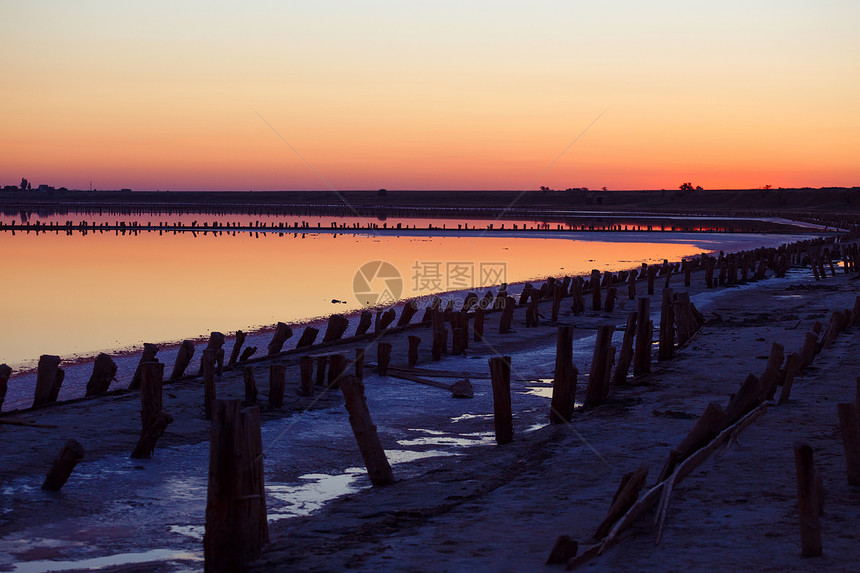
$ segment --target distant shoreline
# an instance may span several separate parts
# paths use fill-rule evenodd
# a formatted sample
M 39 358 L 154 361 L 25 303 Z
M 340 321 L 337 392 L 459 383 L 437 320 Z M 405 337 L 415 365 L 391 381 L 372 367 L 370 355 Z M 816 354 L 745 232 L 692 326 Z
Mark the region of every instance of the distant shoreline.
M 321 208 L 343 210 L 345 214 L 363 209 L 384 210 L 411 209 L 456 210 L 460 209 L 512 213 L 580 210 L 597 211 L 637 210 L 649 212 L 700 214 L 729 213 L 746 215 L 819 213 L 860 214 L 860 188 L 715 190 L 703 190 L 684 192 L 677 190 L 608 191 L 575 189 L 563 191 L 341 191 L 115 191 L 57 190 L 44 192 L 34 191 L 0 191 L 0 209 L 53 207 L 130 208 L 183 208 L 246 209 L 255 207 L 262 210 L 285 208 Z

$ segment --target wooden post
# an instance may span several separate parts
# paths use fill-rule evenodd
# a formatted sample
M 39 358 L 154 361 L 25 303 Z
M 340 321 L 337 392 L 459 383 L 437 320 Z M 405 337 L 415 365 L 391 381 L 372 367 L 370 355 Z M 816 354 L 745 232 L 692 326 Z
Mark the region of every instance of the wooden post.
M 173 422 L 173 418 L 162 411 L 162 394 L 164 370 L 164 364 L 154 361 L 145 363 L 141 367 L 141 386 L 140 390 L 142 429 L 139 439 L 131 455 L 132 458 L 141 459 L 150 459 L 155 448 L 157 441 L 163 434 L 169 424 Z
M 354 434 L 371 481 L 374 486 L 382 486 L 394 483 L 394 476 L 382 446 L 375 426 L 370 415 L 364 392 L 364 385 L 357 377 L 347 375 L 341 380 L 341 388 L 345 401 L 345 406 L 349 414 L 349 421 Z
M 691 272 L 692 262 L 688 260 L 684 260 L 682 264 L 683 268 L 684 276 L 684 287 L 691 287 Z
M 278 322 L 271 341 L 270 342 L 267 347 L 268 355 L 273 355 L 279 353 L 287 339 L 289 339 L 292 335 L 292 329 L 286 324 L 282 322 Z
M 594 536 L 595 539 L 600 540 L 608 534 L 611 528 L 627 511 L 636 502 L 639 492 L 645 484 L 648 472 L 648 468 L 647 464 L 642 464 L 633 472 L 625 475 L 622 479 L 621 485 L 618 489 L 605 518 L 598 527 Z
M 246 339 L 246 334 L 241 330 L 237 330 L 235 336 L 234 344 L 232 348 L 230 357 L 228 361 L 228 366 L 231 367 L 236 363 L 239 358 L 241 349 Z
M 564 294 L 564 290 L 561 284 L 553 284 L 553 301 L 551 314 L 551 318 L 552 322 L 557 322 L 561 304 Z
M 363 380 L 363 369 L 365 358 L 365 348 L 355 348 L 354 371 L 355 375 L 359 380 Z
M 405 326 L 409 324 L 412 318 L 417 311 L 416 301 L 411 301 L 404 304 L 404 305 L 397 323 L 397 326 Z
M 573 413 L 576 393 L 577 371 L 572 360 L 573 326 L 560 326 L 558 329 L 556 354 L 550 415 L 550 424 L 564 423 L 570 421 Z
M 609 388 L 609 377 L 612 365 L 608 363 L 613 332 L 615 327 L 611 324 L 598 325 L 585 399 L 584 406 L 590 408 L 602 404 L 608 396 Z
M 726 408 L 726 415 L 723 422 L 725 427 L 732 425 L 760 404 L 762 400 L 761 393 L 761 384 L 758 378 L 754 374 L 749 374 L 736 393 L 734 394 Z
M 485 314 L 485 308 L 480 305 L 475 307 L 474 312 L 474 341 L 478 342 L 479 341 L 483 340 L 483 334 Z
M 780 369 L 784 361 L 784 348 L 782 344 L 778 343 L 772 343 L 767 364 L 764 372 L 761 378 L 762 390 L 762 398 L 768 400 L 772 399 L 775 393 L 780 377 Z
M 365 334 L 369 329 L 371 325 L 373 318 L 373 314 L 370 310 L 365 310 L 361 312 L 358 326 L 355 334 L 358 336 Z
M 647 295 L 654 295 L 654 285 L 658 270 L 658 266 L 652 265 L 647 268 Z
M 47 474 L 41 488 L 50 491 L 58 491 L 65 484 L 78 462 L 83 459 L 85 454 L 84 449 L 80 443 L 74 439 L 68 439 L 62 448 Z
M 345 374 L 347 365 L 347 360 L 345 356 L 341 354 L 333 354 L 329 356 L 328 388 L 336 388 L 340 386 L 340 381 Z
M 786 358 L 785 375 L 783 381 L 783 387 L 778 401 L 778 405 L 784 404 L 788 401 L 792 387 L 794 378 L 797 373 L 800 369 L 802 361 L 798 353 L 789 353 Z
M 319 329 L 310 326 L 306 326 L 295 348 L 302 348 L 309 347 L 313 345 L 319 333 Z
M 499 334 L 505 334 L 509 333 L 512 325 L 515 303 L 515 299 L 509 296 L 504 299 L 504 305 L 499 323 Z
M 807 444 L 795 442 L 794 449 L 797 486 L 798 508 L 800 520 L 802 557 L 820 556 L 822 552 L 820 522 L 819 524 L 820 502 L 819 496 L 821 493 L 816 486 L 816 475 L 812 448 Z
M 660 324 L 658 354 L 658 360 L 666 360 L 672 358 L 674 351 L 674 315 L 673 292 L 672 288 L 664 288 L 662 294 L 662 298 Z
M 104 353 L 100 353 L 94 362 L 92 374 L 86 386 L 86 396 L 92 396 L 104 393 L 108 391 L 111 381 L 115 380 L 117 370 L 117 366 L 111 357 Z M 2 406 L 3 399 L 0 396 L 0 406 Z M 5 390 L 1 393 L 5 394 Z
M 377 357 L 378 371 L 379 375 L 386 376 L 388 371 L 392 349 L 392 343 L 379 342 L 377 346 Z
M 192 359 L 193 355 L 195 351 L 194 344 L 191 340 L 184 340 L 180 347 L 170 376 L 170 380 L 175 380 L 183 376 Z
M 256 384 L 254 373 L 254 368 L 252 365 L 248 365 L 243 368 L 243 375 L 245 391 L 245 403 L 252 405 L 256 404 L 258 394 Z
M 558 564 L 558 565 L 565 564 L 572 558 L 575 557 L 578 551 L 578 542 L 566 534 L 558 537 L 545 564 L 547 565 Z
M 300 377 L 301 375 L 300 392 L 299 392 L 301 396 L 314 396 L 313 379 L 313 370 L 314 366 L 312 357 L 308 356 L 302 356 L 300 359 Z
M 141 367 L 144 363 L 157 360 L 156 355 L 159 349 L 157 345 L 150 343 L 144 343 L 144 346 L 141 358 L 139 362 L 136 370 L 128 389 L 132 390 L 140 388 L 141 378 Z
M 585 308 L 585 303 L 583 295 L 583 279 L 578 276 L 573 278 L 571 286 L 571 293 L 572 301 L 571 310 L 574 315 L 578 316 L 584 312 Z
M 215 384 L 214 380 L 215 374 L 215 363 L 217 350 L 213 348 L 208 348 L 203 351 L 202 363 L 204 390 L 204 411 L 205 419 L 211 420 L 211 413 L 212 403 L 216 397 Z
M 613 386 L 617 386 L 626 384 L 627 374 L 633 359 L 634 351 L 633 347 L 635 336 L 637 320 L 637 313 L 635 311 L 628 313 L 628 316 L 618 361 L 611 383 Z
M 343 314 L 332 314 L 329 318 L 323 340 L 323 342 L 327 342 L 341 339 L 348 326 L 348 321 Z
M 60 388 L 64 378 L 64 370 L 58 367 L 61 361 L 60 356 L 48 355 L 42 355 L 39 360 L 37 370 L 37 376 L 33 406 L 37 406 L 56 402 Z
M 860 485 L 860 422 L 858 422 L 858 412 L 854 403 L 840 403 L 837 407 L 841 433 L 846 462 L 847 476 L 849 485 L 856 486 Z
M 215 351 L 214 363 L 216 368 L 215 373 L 220 376 L 223 368 L 223 360 L 224 352 L 222 348 L 226 340 L 226 338 L 223 333 L 215 331 L 211 332 L 208 340 L 206 350 L 211 349 Z M 204 374 L 203 358 L 201 358 L 201 363 L 198 375 Z
M 613 312 L 616 298 L 617 299 L 617 287 L 607 287 L 607 294 L 605 302 L 605 312 L 609 313 Z
M 651 355 L 651 339 L 652 333 L 650 317 L 650 299 L 646 297 L 640 297 L 638 300 L 637 321 L 633 372 L 635 377 L 636 376 L 650 373 Z
M 11 376 L 12 370 L 7 364 L 0 364 L 0 409 L 1 411 L 4 402 L 7 391 L 7 385 L 9 377 Z
M 705 264 L 705 280 L 707 288 L 713 288 L 714 286 L 713 276 L 714 272 L 714 266 L 715 262 L 713 257 L 707 257 Z
M 535 295 L 527 302 L 526 313 L 526 322 L 525 326 L 528 328 L 533 327 L 537 327 L 539 324 L 538 299 Z
M 521 293 L 518 304 L 523 306 L 527 302 L 530 296 L 534 286 L 530 283 L 525 283 L 523 287 L 523 291 Z
M 489 364 L 493 394 L 494 408 L 494 420 L 496 440 L 499 445 L 511 442 L 513 438 L 512 413 L 510 389 L 510 380 L 511 360 L 509 356 L 489 358 Z
M 321 386 L 326 386 L 326 367 L 328 360 L 327 356 L 323 355 L 318 357 L 317 358 L 316 385 Z
M 396 316 L 396 311 L 392 308 L 382 313 L 379 323 L 379 330 L 383 330 L 387 328 L 394 320 Z
M 283 408 L 285 389 L 286 365 L 281 363 L 272 363 L 269 369 L 269 387 L 268 402 L 271 407 L 276 408 Z
M 712 439 L 716 437 L 724 426 L 726 411 L 722 406 L 714 402 L 710 402 L 687 435 L 676 449 L 672 451 L 657 480 L 657 484 L 671 476 L 677 464 L 684 460 L 694 452 L 710 443 Z
M 243 362 L 249 359 L 257 350 L 257 346 L 251 346 L 245 348 L 241 353 L 239 360 L 239 362 Z
M 600 276 L 600 271 L 595 269 L 591 271 L 590 285 L 592 292 L 592 311 L 599 311 L 601 308 Z
M 259 408 L 254 406 L 242 409 L 240 400 L 216 400 L 213 406 L 213 416 L 210 432 L 209 476 L 204 541 L 204 572 L 209 573 L 225 573 L 243 570 L 244 564 L 258 556 L 264 544 L 268 542 L 268 530 L 264 483 L 260 412 Z
M 433 336 L 431 352 L 432 356 L 432 360 L 436 361 L 440 360 L 443 353 L 447 353 L 447 340 L 448 336 L 447 331 L 447 327 L 442 323 L 439 328 L 433 331 Z
M 413 335 L 408 335 L 408 363 L 409 367 L 414 367 L 418 362 L 419 353 L 418 351 L 421 340 L 420 337 Z
M 628 278 L 628 296 L 630 300 L 634 300 L 636 296 L 636 279 L 639 272 L 635 269 L 630 271 Z

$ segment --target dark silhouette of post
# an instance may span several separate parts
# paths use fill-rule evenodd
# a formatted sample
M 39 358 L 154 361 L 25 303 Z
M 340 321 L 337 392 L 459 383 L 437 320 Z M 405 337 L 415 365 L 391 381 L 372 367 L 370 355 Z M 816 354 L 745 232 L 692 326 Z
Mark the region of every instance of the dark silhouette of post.
M 259 408 L 254 406 L 243 409 L 240 400 L 214 400 L 210 429 L 210 448 L 209 475 L 204 542 L 204 570 L 208 573 L 224 573 L 242 570 L 245 564 L 259 555 L 263 545 L 268 542 L 268 535 Z
M 489 364 L 493 394 L 494 408 L 494 419 L 496 442 L 501 445 L 511 442 L 513 438 L 512 413 L 510 387 L 511 357 L 507 356 L 489 358 Z
M 570 421 L 574 408 L 576 394 L 577 372 L 572 360 L 573 326 L 560 326 L 558 330 L 556 355 L 550 415 L 550 421 L 553 425 Z
M 381 486 L 394 483 L 393 473 L 382 446 L 375 426 L 370 415 L 365 396 L 363 383 L 355 376 L 347 375 L 341 379 L 341 390 L 344 396 L 346 408 L 349 414 L 349 420 L 372 484 L 376 486 Z

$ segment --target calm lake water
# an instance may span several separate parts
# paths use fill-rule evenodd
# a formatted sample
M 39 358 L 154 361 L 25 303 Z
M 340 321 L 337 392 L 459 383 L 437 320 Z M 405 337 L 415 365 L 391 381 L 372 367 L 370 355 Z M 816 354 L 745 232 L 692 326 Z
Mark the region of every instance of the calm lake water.
M 164 233 L 154 232 L 0 233 L 0 251 L 6 274 L 0 299 L 0 360 L 16 369 L 32 367 L 40 354 L 56 354 L 66 359 L 131 348 L 146 342 L 168 342 L 207 335 L 211 331 L 255 330 L 281 321 L 294 324 L 337 312 L 346 313 L 360 310 L 367 301 L 421 297 L 454 290 L 484 290 L 490 286 L 565 275 L 588 274 L 591 269 L 620 270 L 667 259 L 675 261 L 707 251 L 773 246 L 799 238 L 791 235 L 776 235 L 640 232 L 573 233 L 492 231 L 476 233 L 457 230 L 457 225 L 486 227 L 487 221 L 411 219 L 406 222 L 419 228 L 378 233 L 358 232 L 331 232 L 332 218 L 301 217 L 310 227 L 300 231 Z M 239 215 L 222 216 L 194 214 L 47 216 L 29 215 L 29 222 L 96 221 L 211 225 L 215 221 L 282 223 L 291 228 L 298 218 Z M 504 221 L 508 229 L 514 224 L 534 226 L 536 221 Z M 337 225 L 369 222 L 357 219 L 338 219 Z M 22 217 L 0 216 L 3 224 Z

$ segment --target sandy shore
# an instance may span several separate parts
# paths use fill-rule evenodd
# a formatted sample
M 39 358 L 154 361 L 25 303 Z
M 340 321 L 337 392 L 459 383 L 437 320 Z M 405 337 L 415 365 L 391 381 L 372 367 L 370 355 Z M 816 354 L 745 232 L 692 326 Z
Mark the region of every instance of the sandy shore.
M 267 494 L 272 542 L 260 560 L 259 569 L 460 571 L 467 570 L 529 571 L 542 567 L 557 536 L 566 534 L 585 543 L 604 516 L 622 475 L 644 462 L 650 467 L 648 484 L 653 483 L 670 449 L 680 442 L 710 400 L 724 404 L 749 373 L 761 374 L 772 341 L 794 352 L 815 321 L 827 322 L 831 310 L 852 308 L 858 292 L 853 275 L 840 274 L 815 283 L 808 269 L 794 269 L 784 278 L 707 291 L 701 273 L 695 275 L 690 295 L 709 321 L 693 341 L 669 361 L 657 363 L 643 385 L 614 389 L 608 404 L 589 410 L 577 410 L 572 425 L 547 426 L 556 326 L 545 321 L 538 328 L 524 329 L 524 309 L 516 310 L 514 333 L 498 335 L 498 314 L 488 315 L 485 343 L 471 342 L 467 355 L 430 362 L 429 329 L 420 327 L 385 336 L 395 346 L 391 364 L 406 364 L 406 336 L 421 335 L 420 367 L 473 373 L 474 400 L 455 400 L 445 390 L 367 373 L 365 381 L 368 403 L 399 482 L 386 488 L 369 488 L 338 391 L 319 393 L 313 398 L 298 397 L 298 354 L 277 358 L 287 365 L 287 404 L 280 410 L 265 407 L 268 363 L 256 365 L 263 407 Z M 129 460 L 140 429 L 138 394 L 121 394 L 15 414 L 42 427 L 0 425 L 5 441 L 0 472 L 0 570 L 39 571 L 57 567 L 110 570 L 202 570 L 200 541 L 205 496 L 208 425 L 202 415 L 202 388 L 197 378 L 165 386 L 164 409 L 175 418 L 150 461 Z M 674 491 L 662 544 L 658 545 L 648 516 L 610 551 L 593 562 L 592 570 L 849 570 L 860 556 L 853 533 L 860 521 L 857 492 L 847 486 L 835 404 L 853 400 L 857 357 L 853 351 L 857 328 L 846 331 L 796 380 L 790 403 L 769 409 L 721 458 L 708 460 Z M 822 558 L 800 559 L 792 441 L 805 440 L 813 446 L 827 492 Z M 515 440 L 504 446 L 494 445 L 487 358 L 498 352 L 512 357 Z M 574 318 L 566 301 L 559 323 L 576 325 L 574 361 L 580 372 L 579 395 L 583 397 L 596 325 L 610 322 L 621 328 L 633 305 L 626 301 L 611 314 L 590 311 Z M 85 458 L 60 494 L 43 493 L 38 486 L 63 442 L 73 436 L 88 450 Z M 218 398 L 242 397 L 242 372 L 228 372 L 217 383 Z M 351 356 L 363 340 L 328 349 Z M 651 304 L 658 325 L 660 287 Z M 369 345 L 368 361 L 375 362 L 375 344 Z M 689 415 L 678 417 L 654 415 L 668 411 Z M 542 302 L 541 313 L 549 315 L 549 302 Z

